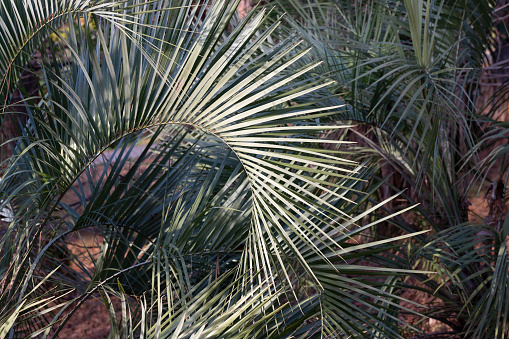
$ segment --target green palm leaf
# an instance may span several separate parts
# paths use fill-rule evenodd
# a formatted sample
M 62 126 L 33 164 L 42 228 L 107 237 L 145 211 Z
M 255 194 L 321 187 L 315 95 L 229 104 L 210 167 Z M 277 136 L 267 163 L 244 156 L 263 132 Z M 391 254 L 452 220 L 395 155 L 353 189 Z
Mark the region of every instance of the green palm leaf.
M 251 13 L 236 26 L 231 26 L 238 2 L 213 1 L 198 5 L 191 1 L 132 1 L 122 2 L 90 1 L 21 3 L 4 1 L 2 40 L 2 113 L 13 113 L 13 107 L 7 103 L 18 83 L 19 72 L 51 33 L 56 39 L 41 60 L 39 97 L 22 97 L 28 122 L 20 125 L 12 157 L 5 162 L 0 188 L 4 206 L 13 206 L 14 217 L 1 243 L 4 254 L 0 303 L 11 338 L 41 332 L 54 338 L 74 313 L 89 298 L 102 296 L 114 326 L 117 320 L 111 297 L 116 294 L 123 303 L 122 329 L 112 328 L 112 336 L 136 336 L 188 338 L 195 337 L 305 337 L 346 334 L 368 337 L 376 332 L 398 337 L 397 329 L 384 324 L 383 319 L 396 319 L 393 313 L 400 299 L 387 292 L 405 270 L 368 269 L 385 286 L 379 289 L 376 282 L 342 276 L 365 267 L 339 264 L 359 256 L 365 250 L 383 251 L 388 241 L 352 246 L 347 243 L 353 235 L 381 221 L 374 221 L 357 230 L 357 225 L 380 205 L 355 212 L 368 198 L 362 191 L 370 172 L 349 158 L 349 152 L 324 150 L 321 145 L 350 143 L 320 138 L 325 132 L 346 129 L 348 125 L 322 124 L 318 121 L 340 111 L 341 105 L 318 106 L 306 100 L 309 95 L 327 90 L 334 81 L 306 76 L 321 64 L 302 62 L 311 50 L 298 48 L 299 42 L 291 37 L 272 47 L 267 41 L 280 22 L 261 30 L 266 12 Z M 66 252 L 59 244 L 68 236 L 91 227 L 102 233 L 99 256 L 86 253 L 94 267 L 78 269 L 65 264 L 46 282 L 63 290 L 74 289 L 72 300 L 23 324 L 14 319 L 33 288 L 43 295 L 48 287 L 39 284 L 39 278 L 54 267 L 51 250 Z M 137 297 L 137 311 L 131 312 L 126 300 Z M 49 240 L 39 248 L 35 239 L 45 236 Z M 77 204 L 64 203 L 71 196 Z

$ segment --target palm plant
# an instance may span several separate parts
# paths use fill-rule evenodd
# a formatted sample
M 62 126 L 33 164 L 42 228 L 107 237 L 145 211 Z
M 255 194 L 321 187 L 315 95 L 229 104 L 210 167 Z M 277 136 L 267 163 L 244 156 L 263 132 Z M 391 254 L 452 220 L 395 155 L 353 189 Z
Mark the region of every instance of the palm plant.
M 31 336 L 56 337 L 87 299 L 101 297 L 111 316 L 111 337 L 233 338 L 238 337 L 282 338 L 289 337 L 400 337 L 397 311 L 401 298 L 391 292 L 406 270 L 367 266 L 370 257 L 382 258 L 393 240 L 404 239 L 411 235 L 356 245 L 352 237 L 390 217 L 359 224 L 384 203 L 370 205 L 366 203 L 377 187 L 363 194 L 371 170 L 350 159 L 350 152 L 323 148 L 323 144 L 348 144 L 344 141 L 321 139 L 322 134 L 348 126 L 320 122 L 341 110 L 339 106 L 319 106 L 305 100 L 310 93 L 322 91 L 333 83 L 318 76 L 304 77 L 320 63 L 300 63 L 310 50 L 300 50 L 294 37 L 276 36 L 277 45 L 267 42 L 279 25 L 278 20 L 263 30 L 265 11 L 239 19 L 235 16 L 238 2 L 212 1 L 197 4 L 193 1 L 52 1 L 2 1 L 0 43 L 1 114 L 12 113 L 12 91 L 20 90 L 27 120 L 19 119 L 17 136 L 3 145 L 12 148 L 12 156 L 3 162 L 0 209 L 12 214 L 0 243 L 0 335 L 12 338 Z M 65 240 L 89 228 L 101 232 L 98 257 L 86 252 L 92 267 L 84 265 L 85 258 L 68 252 Z M 30 59 L 40 63 L 38 96 L 29 96 L 19 78 Z M 116 299 L 121 304 L 121 319 L 117 320 Z
M 316 71 L 338 81 L 331 94 L 337 94 L 327 103 L 344 103 L 341 113 L 334 116 L 335 121 L 352 121 L 370 128 L 359 135 L 365 145 L 380 157 L 402 176 L 403 186 L 416 188 L 419 200 L 427 205 L 442 223 L 456 224 L 466 221 L 464 207 L 469 186 L 463 187 L 462 176 L 478 164 L 475 155 L 466 162 L 461 158 L 476 146 L 476 118 L 473 103 L 478 92 L 477 80 L 484 60 L 484 52 L 490 41 L 489 35 L 494 2 L 405 1 L 378 1 L 352 2 L 348 1 L 316 2 L 309 4 L 282 0 L 274 2 L 280 10 L 288 12 L 286 30 L 295 30 L 312 46 L 313 58 L 326 61 Z
M 313 47 L 311 58 L 326 61 L 315 71 L 337 81 L 335 85 L 324 89 L 329 92 L 328 104 L 344 104 L 340 112 L 330 117 L 337 122 L 354 122 L 362 127 L 334 134 L 340 139 L 353 136 L 360 141 L 362 159 L 369 159 L 378 164 L 380 178 L 395 173 L 386 183 L 386 189 L 378 191 L 381 200 L 392 190 L 407 188 L 402 205 L 420 203 L 413 224 L 400 218 L 396 223 L 400 231 L 411 232 L 424 228 L 433 228 L 436 233 L 428 237 L 420 236 L 408 245 L 407 265 L 437 272 L 433 279 L 425 275 L 415 274 L 412 282 L 403 284 L 404 288 L 417 289 L 441 300 L 442 306 L 423 311 L 426 315 L 447 324 L 453 332 L 467 338 L 502 338 L 507 335 L 506 320 L 508 312 L 503 306 L 507 276 L 505 238 L 502 210 L 498 210 L 496 219 L 482 225 L 473 224 L 468 218 L 468 199 L 476 186 L 481 187 L 488 170 L 478 170 L 484 164 L 491 166 L 506 154 L 508 148 L 503 145 L 494 150 L 488 159 L 479 163 L 479 152 L 500 141 L 507 133 L 506 123 L 495 123 L 489 134 L 484 134 L 488 118 L 479 116 L 476 104 L 479 100 L 481 67 L 489 61 L 486 54 L 492 42 L 493 20 L 495 1 L 314 1 L 273 0 L 279 13 L 287 12 L 283 31 L 295 31 Z M 507 184 L 507 174 L 501 181 L 504 188 Z M 496 97 L 485 102 L 502 102 Z M 506 174 L 507 166 L 499 172 Z

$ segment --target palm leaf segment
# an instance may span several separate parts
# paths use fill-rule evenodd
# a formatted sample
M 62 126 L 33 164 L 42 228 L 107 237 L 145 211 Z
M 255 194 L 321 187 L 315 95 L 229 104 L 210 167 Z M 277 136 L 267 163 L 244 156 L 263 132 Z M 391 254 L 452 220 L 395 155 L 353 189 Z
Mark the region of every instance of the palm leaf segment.
M 357 192 L 359 165 L 315 146 L 318 133 L 346 126 L 320 126 L 318 118 L 334 113 L 336 107 L 316 108 L 307 104 L 294 104 L 297 98 L 330 85 L 326 82 L 303 80 L 299 77 L 319 64 L 294 67 L 307 51 L 295 52 L 296 41 L 288 39 L 271 48 L 266 42 L 279 23 L 260 33 L 265 11 L 250 15 L 233 28 L 231 24 L 238 2 L 216 1 L 198 5 L 191 1 L 116 2 L 100 1 L 2 1 L 0 44 L 1 113 L 11 113 L 10 101 L 15 88 L 24 88 L 17 80 L 24 66 L 51 33 L 61 47 L 49 44 L 48 57 L 41 60 L 43 72 L 39 98 L 23 97 L 28 120 L 15 141 L 14 155 L 6 162 L 1 185 L 5 205 L 15 206 L 15 216 L 7 234 L 2 240 L 2 249 L 12 248 L 13 243 L 22 244 L 13 250 L 4 251 L 2 274 L 2 314 L 16 312 L 40 285 L 33 280 L 44 264 L 43 256 L 62 238 L 79 229 L 97 225 L 106 234 L 94 271 L 84 278 L 79 304 L 97 292 L 104 293 L 107 305 L 113 282 L 119 282 L 118 291 L 128 288 L 130 293 L 155 288 L 148 301 L 141 302 L 142 319 L 137 330 L 152 336 L 169 335 L 240 333 L 242 326 L 264 337 L 284 332 L 308 336 L 319 328 L 332 335 L 343 332 L 365 334 L 364 323 L 379 324 L 384 317 L 398 320 L 371 301 L 363 304 L 370 312 L 349 313 L 348 320 L 333 318 L 333 313 L 346 305 L 330 291 L 357 284 L 356 293 L 359 299 L 388 294 L 352 280 L 330 279 L 338 273 L 342 256 L 368 245 L 344 251 L 340 243 L 346 239 L 344 232 L 372 210 L 351 219 L 348 213 L 365 198 Z M 301 297 L 293 285 L 310 281 L 318 292 L 329 290 L 328 309 L 317 307 L 326 299 Z M 133 149 L 129 143 L 148 136 L 149 142 L 126 176 L 120 175 Z M 53 237 L 34 259 L 29 259 L 35 248 L 32 239 L 47 227 L 52 227 Z M 221 326 L 210 326 L 185 312 L 204 305 L 219 310 L 202 314 L 214 324 L 229 320 Z M 111 146 L 116 149 L 105 170 L 94 180 L 95 162 Z M 216 257 L 218 270 L 236 272 L 213 284 L 207 276 Z M 84 210 L 78 211 L 60 201 L 68 193 L 78 197 Z M 293 320 L 317 316 L 327 312 L 321 323 L 302 327 L 302 320 L 292 325 Z M 188 273 L 192 256 L 203 262 L 205 274 Z M 85 198 L 81 176 L 88 175 L 91 197 Z M 63 308 L 47 320 L 55 322 L 72 303 L 63 303 Z M 298 307 L 283 307 L 280 300 L 301 300 Z M 148 159 L 152 162 L 139 178 L 134 175 Z M 65 274 L 58 272 L 51 278 L 65 280 Z M 133 331 L 123 319 L 124 331 Z M 1 317 L 13 326 L 12 317 Z M 220 261 L 219 253 L 231 253 Z M 230 328 L 224 325 L 235 321 L 237 326 Z M 383 313 L 369 315 L 373 308 Z M 382 304 L 397 305 L 390 300 Z

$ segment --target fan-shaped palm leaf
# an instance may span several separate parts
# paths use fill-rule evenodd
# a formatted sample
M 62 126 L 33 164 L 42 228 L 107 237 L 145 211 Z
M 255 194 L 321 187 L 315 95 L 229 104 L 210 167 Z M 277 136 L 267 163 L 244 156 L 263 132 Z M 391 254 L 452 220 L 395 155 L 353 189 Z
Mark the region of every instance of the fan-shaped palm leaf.
M 260 32 L 265 13 L 250 14 L 237 25 L 231 26 L 238 2 L 216 1 L 196 4 L 192 1 L 132 1 L 122 2 L 94 1 L 39 1 L 32 3 L 3 1 L 1 47 L 2 113 L 13 113 L 9 101 L 15 88 L 23 89 L 17 79 L 22 68 L 51 33 L 56 40 L 41 59 L 40 97 L 23 97 L 28 123 L 21 124 L 12 157 L 6 161 L 0 185 L 4 206 L 12 206 L 15 215 L 1 244 L 4 254 L 0 302 L 2 319 L 8 319 L 10 338 L 39 332 L 54 338 L 75 311 L 88 298 L 102 294 L 114 324 L 116 318 L 110 295 L 116 290 L 124 306 L 122 331 L 126 337 L 135 335 L 183 337 L 256 336 L 260 337 L 334 335 L 341 333 L 369 336 L 380 331 L 397 338 L 397 330 L 383 321 L 397 318 L 391 313 L 399 299 L 371 282 L 339 275 L 364 268 L 340 264 L 370 247 L 381 251 L 390 240 L 353 246 L 347 241 L 359 231 L 356 224 L 381 205 L 357 213 L 355 209 L 366 201 L 362 179 L 370 173 L 348 158 L 346 153 L 322 149 L 319 144 L 347 142 L 316 140 L 325 131 L 344 129 L 344 125 L 321 125 L 316 119 L 334 114 L 339 107 L 317 107 L 300 99 L 331 85 L 332 81 L 302 77 L 321 63 L 299 64 L 309 50 L 297 50 L 298 41 L 291 37 L 272 47 L 265 42 L 279 22 Z M 51 254 L 67 236 L 87 228 L 96 228 L 104 234 L 98 257 L 90 255 L 93 267 L 62 265 L 44 285 L 39 277 L 55 266 Z M 76 288 L 75 298 L 39 316 L 37 322 L 11 320 L 34 287 L 43 294 L 54 286 Z M 127 298 L 138 297 L 139 311 L 127 317 Z M 384 278 L 405 272 L 370 268 L 370 272 Z M 48 237 L 46 245 L 38 248 L 34 238 Z M 71 195 L 79 204 L 63 203 Z M 142 146 L 135 146 L 141 138 L 149 141 Z M 108 154 L 104 167 L 97 163 Z M 141 147 L 141 154 L 134 156 L 135 147 Z M 113 325 L 112 336 L 120 335 Z

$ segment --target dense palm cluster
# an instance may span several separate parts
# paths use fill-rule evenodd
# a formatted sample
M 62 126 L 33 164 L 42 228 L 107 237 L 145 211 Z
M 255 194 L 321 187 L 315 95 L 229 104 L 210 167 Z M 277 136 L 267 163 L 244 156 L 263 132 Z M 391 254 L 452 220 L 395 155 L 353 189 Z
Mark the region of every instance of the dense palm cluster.
M 249 11 L 238 11 L 240 0 L 125 0 L 0 0 L 0 116 L 2 123 L 0 186 L 0 338 L 60 338 L 90 300 L 100 301 L 108 315 L 110 338 L 418 338 L 506 338 L 509 334 L 509 268 L 505 192 L 509 178 L 506 140 L 508 125 L 497 116 L 505 106 L 506 84 L 495 79 L 496 91 L 487 92 L 482 84 L 505 72 L 499 43 L 509 35 L 500 24 L 508 5 L 493 0 L 267 1 Z M 479 218 L 469 211 L 469 204 L 485 190 L 489 212 Z

